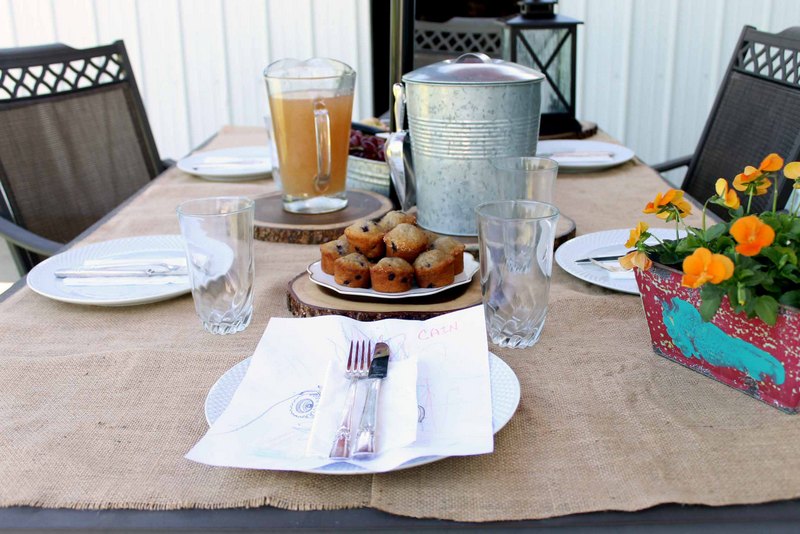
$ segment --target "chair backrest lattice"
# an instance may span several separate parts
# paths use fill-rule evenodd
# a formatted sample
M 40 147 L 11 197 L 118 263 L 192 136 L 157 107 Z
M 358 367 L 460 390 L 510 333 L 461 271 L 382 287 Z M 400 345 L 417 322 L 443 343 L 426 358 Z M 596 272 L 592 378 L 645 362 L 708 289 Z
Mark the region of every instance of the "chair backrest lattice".
M 456 57 L 464 53 L 473 52 L 481 52 L 493 57 L 501 57 L 503 49 L 503 36 L 502 25 L 495 19 L 453 17 L 455 18 L 443 23 L 423 21 L 416 21 L 414 29 L 415 61 L 415 68 L 443 59 Z
M 753 41 L 742 43 L 733 66 L 733 70 L 744 73 L 749 73 L 771 81 L 782 82 L 790 86 L 800 85 L 800 50 L 785 46 L 767 44 Z
M 0 100 L 14 100 L 74 91 L 122 81 L 128 77 L 119 54 L 111 53 L 88 58 L 53 62 L 0 69 Z
M 763 157 L 772 152 L 778 153 L 787 161 L 800 160 L 800 50 L 800 28 L 791 28 L 776 34 L 761 32 L 747 25 L 743 30 L 719 90 L 711 112 L 692 159 L 682 186 L 687 193 L 699 201 L 703 201 L 714 194 L 714 184 L 719 177 L 725 177 L 730 181 L 748 165 L 758 165 Z M 775 185 L 779 190 L 778 205 L 785 206 L 793 189 L 790 182 L 780 177 Z M 772 194 L 753 198 L 751 210 L 758 213 L 772 208 Z M 727 209 L 716 205 L 708 205 L 710 209 L 722 217 L 727 217 Z
M 60 44 L 0 50 L 0 216 L 42 237 L 59 242 L 68 242 L 143 187 L 163 169 L 124 45 L 120 40 L 110 45 L 80 50 Z M 11 247 L 20 270 L 28 270 L 41 259 L 20 248 Z

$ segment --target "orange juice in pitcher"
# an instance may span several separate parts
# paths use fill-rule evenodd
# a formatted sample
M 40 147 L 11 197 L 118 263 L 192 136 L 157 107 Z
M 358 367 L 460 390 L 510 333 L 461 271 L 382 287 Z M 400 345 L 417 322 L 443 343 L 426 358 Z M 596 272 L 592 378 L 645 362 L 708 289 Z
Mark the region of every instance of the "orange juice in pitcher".
M 306 61 L 282 60 L 272 64 L 265 71 L 275 140 L 278 156 L 284 209 L 291 212 L 306 213 L 326 213 L 344 208 L 347 204 L 345 185 L 355 78 L 355 73 L 349 66 L 334 60 L 314 58 Z

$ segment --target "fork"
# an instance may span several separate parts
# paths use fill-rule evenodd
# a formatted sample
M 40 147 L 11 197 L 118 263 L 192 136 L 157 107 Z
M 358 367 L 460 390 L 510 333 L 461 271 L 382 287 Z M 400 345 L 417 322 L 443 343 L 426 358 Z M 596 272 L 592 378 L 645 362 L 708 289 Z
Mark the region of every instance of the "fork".
M 350 443 L 353 407 L 355 402 L 358 381 L 366 377 L 370 367 L 372 350 L 370 341 L 365 344 L 363 340 L 359 343 L 351 340 L 345 376 L 350 379 L 346 400 L 341 415 L 340 424 L 335 436 L 329 457 L 335 459 L 345 459 L 350 457 Z

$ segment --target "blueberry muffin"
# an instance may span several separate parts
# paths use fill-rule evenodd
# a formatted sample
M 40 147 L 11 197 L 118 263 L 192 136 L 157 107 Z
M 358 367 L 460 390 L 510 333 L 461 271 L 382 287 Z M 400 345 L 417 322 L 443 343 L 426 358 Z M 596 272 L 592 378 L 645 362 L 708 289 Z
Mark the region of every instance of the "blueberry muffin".
M 454 262 L 452 256 L 439 250 L 430 250 L 419 255 L 414 262 L 414 267 L 417 283 L 420 288 L 427 288 L 442 287 L 453 283 L 454 279 Z
M 375 291 L 389 293 L 397 293 L 410 290 L 414 281 L 414 269 L 410 263 L 403 259 L 398 257 L 386 257 L 381 260 L 370 268 L 370 274 L 372 287 Z
M 334 276 L 336 283 L 346 287 L 359 288 L 368 288 L 370 285 L 370 264 L 368 260 L 364 255 L 357 253 L 352 253 L 335 260 L 334 265 Z
M 401 223 L 388 232 L 384 237 L 385 248 L 387 257 L 399 257 L 409 262 L 413 262 L 419 254 L 425 251 L 428 247 L 428 241 L 427 237 L 423 231 L 414 225 L 406 223 Z
M 386 232 L 377 223 L 365 220 L 361 220 L 347 227 L 344 232 L 347 239 L 354 251 L 364 255 L 369 259 L 376 259 L 384 256 L 385 248 L 383 239 Z
M 454 261 L 454 274 L 458 274 L 462 272 L 464 268 L 463 254 L 465 250 L 465 245 L 459 241 L 451 237 L 440 237 L 433 242 L 432 249 L 441 251 L 452 256 Z
M 428 240 L 428 248 L 432 248 L 433 244 L 436 240 L 437 239 L 441 237 L 440 235 L 431 231 L 422 229 L 425 234 Z
M 381 218 L 378 224 L 387 232 L 394 228 L 399 224 L 403 223 L 412 224 L 416 224 L 416 218 L 413 214 L 408 214 L 402 211 L 390 211 Z
M 321 261 L 321 267 L 323 272 L 332 275 L 334 274 L 334 264 L 335 260 L 353 252 L 352 248 L 344 235 L 337 239 L 320 245 Z

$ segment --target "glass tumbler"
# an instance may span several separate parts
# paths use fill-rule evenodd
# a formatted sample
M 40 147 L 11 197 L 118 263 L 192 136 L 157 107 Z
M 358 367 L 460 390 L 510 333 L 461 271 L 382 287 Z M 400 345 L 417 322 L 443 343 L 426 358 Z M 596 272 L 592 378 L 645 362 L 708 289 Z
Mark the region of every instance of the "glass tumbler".
M 492 198 L 500 200 L 532 200 L 549 203 L 553 203 L 558 169 L 558 163 L 552 159 L 536 157 L 502 157 L 492 159 L 491 164 L 496 174 L 495 185 L 498 189 L 497 194 Z
M 480 271 L 483 302 L 487 331 L 491 342 L 502 347 L 521 348 L 536 344 L 541 334 L 547 313 L 555 234 L 559 211 L 555 206 L 543 202 L 519 200 L 489 202 L 477 206 L 480 258 Z
M 253 311 L 254 258 L 253 253 L 254 213 L 254 201 L 243 197 L 213 197 L 186 201 L 180 204 L 177 209 L 181 232 L 185 243 L 188 270 L 196 312 L 207 331 L 216 334 L 229 334 L 244 330 L 250 323 Z
M 284 210 L 297 213 L 325 213 L 342 209 L 347 206 L 345 186 L 356 72 L 344 63 L 326 58 L 312 58 L 305 61 L 286 59 L 270 64 L 264 72 L 267 87 L 278 162 Z

